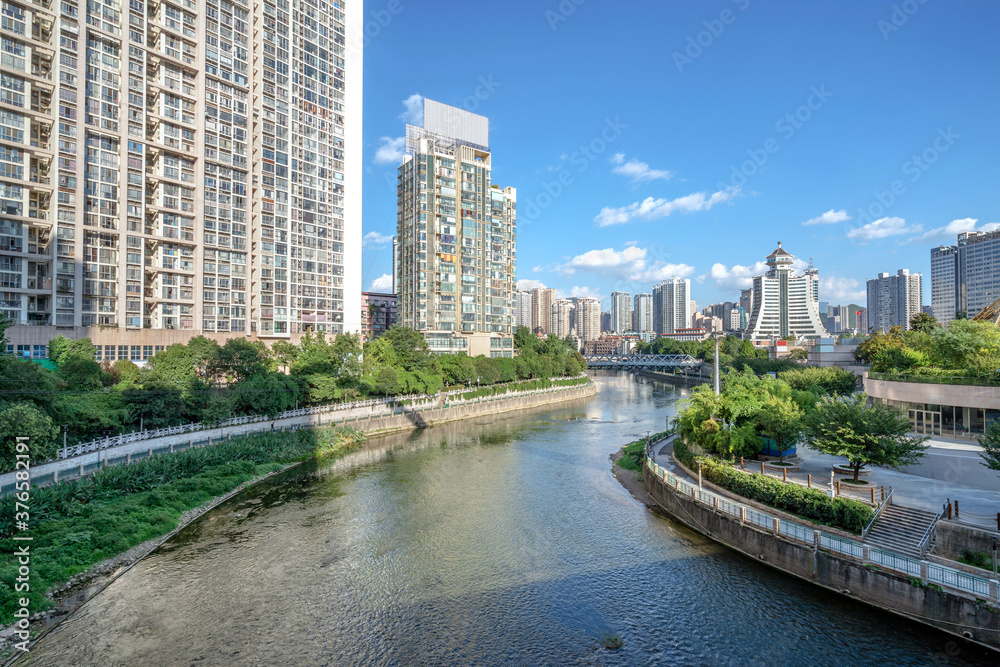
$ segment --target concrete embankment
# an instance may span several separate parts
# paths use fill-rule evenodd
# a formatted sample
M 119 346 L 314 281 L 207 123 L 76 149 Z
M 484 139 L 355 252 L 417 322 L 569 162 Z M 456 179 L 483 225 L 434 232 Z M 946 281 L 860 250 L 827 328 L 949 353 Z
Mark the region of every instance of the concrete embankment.
M 665 476 L 659 477 L 648 464 L 643 476 L 643 487 L 657 505 L 673 519 L 746 556 L 817 585 L 996 650 L 1000 650 L 1000 610 L 985 598 L 996 595 L 996 582 L 991 582 L 991 590 L 981 598 L 954 593 L 935 585 L 832 552 L 820 546 L 820 533 L 816 530 L 814 544 L 789 539 L 778 533 L 777 520 L 773 531 L 739 519 L 697 499 L 694 489 L 690 495 L 668 484 Z
M 691 387 L 711 383 L 711 378 L 706 378 L 698 376 L 677 375 L 677 374 L 643 370 L 635 370 L 635 375 L 661 381 L 679 386 Z
M 421 428 L 477 416 L 500 414 L 595 395 L 598 387 L 592 381 L 584 385 L 536 390 L 518 395 L 485 397 L 456 405 L 410 406 L 397 407 L 389 414 L 353 411 L 347 416 L 331 412 L 318 412 L 269 421 L 262 421 L 160 437 L 111 447 L 74 457 L 43 463 L 32 467 L 32 484 L 40 486 L 86 476 L 104 467 L 199 446 L 207 446 L 224 439 L 229 439 L 265 430 L 288 430 L 336 425 L 357 427 L 369 435 L 389 433 L 406 429 Z M 14 490 L 15 472 L 0 474 L 0 492 L 5 494 Z

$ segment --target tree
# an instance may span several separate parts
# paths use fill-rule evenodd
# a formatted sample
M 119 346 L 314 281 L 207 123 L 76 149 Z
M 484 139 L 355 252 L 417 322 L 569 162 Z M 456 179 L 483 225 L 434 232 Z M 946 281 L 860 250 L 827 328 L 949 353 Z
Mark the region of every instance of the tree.
M 259 374 L 267 372 L 270 361 L 266 346 L 262 343 L 256 343 L 239 338 L 233 338 L 226 341 L 225 345 L 220 348 L 217 356 L 210 365 L 210 371 L 213 375 L 231 377 L 238 382 L 251 378 Z
M 855 358 L 863 363 L 871 363 L 876 355 L 885 350 L 894 348 L 899 349 L 904 348 L 904 343 L 902 335 L 902 328 L 898 326 L 892 326 L 888 332 L 876 332 L 867 337 L 863 342 L 859 344 L 855 351 Z
M 0 462 L 3 470 L 11 470 L 15 467 L 17 437 L 27 437 L 32 462 L 37 463 L 55 455 L 58 447 L 57 443 L 58 427 L 54 425 L 51 418 L 31 403 L 21 402 L 8 405 L 0 412 Z
M 376 340 L 384 340 L 390 344 L 395 351 L 402 369 L 407 371 L 424 370 L 431 366 L 435 365 L 428 346 L 422 334 L 412 329 L 395 324 Z
M 71 339 L 59 335 L 50 340 L 48 347 L 48 358 L 58 365 L 62 365 L 71 357 L 76 357 L 91 361 L 95 361 L 95 349 L 89 338 Z
M 1000 471 L 1000 422 L 996 421 L 991 421 L 987 427 L 986 433 L 978 438 L 979 443 L 983 448 L 983 452 L 980 453 L 983 459 L 983 465 L 993 470 Z
M 271 349 L 271 353 L 274 358 L 281 366 L 285 368 L 286 372 L 290 372 L 291 365 L 299 356 L 300 348 L 287 341 L 279 340 L 272 344 Z
M 784 452 L 796 443 L 801 436 L 803 429 L 803 412 L 793 400 L 769 396 L 767 400 L 757 413 L 755 417 L 759 433 L 774 440 L 779 454 L 779 461 L 783 462 Z
M 925 333 L 929 333 L 940 325 L 936 318 L 927 313 L 921 312 L 913 315 L 910 320 L 910 330 Z
M 235 384 L 231 390 L 232 404 L 237 413 L 263 414 L 273 419 L 281 413 L 293 407 L 300 396 L 302 387 L 296 378 L 272 371 L 268 371 L 254 375 Z
M 945 328 L 939 328 L 933 331 L 931 336 L 935 361 L 943 367 L 962 370 L 967 370 L 984 356 L 988 357 L 993 354 L 1000 353 L 1000 329 L 988 322 L 979 322 L 972 320 L 954 320 Z M 996 372 L 996 367 L 991 370 Z
M 869 404 L 867 395 L 863 393 L 845 397 L 825 397 L 806 420 L 807 446 L 824 453 L 846 457 L 850 466 L 854 471 L 854 481 L 858 480 L 859 471 L 865 465 L 898 468 L 916 463 L 926 452 L 927 446 L 923 444 L 928 438 L 908 436 L 911 426 L 907 417 L 893 407 L 877 402 Z

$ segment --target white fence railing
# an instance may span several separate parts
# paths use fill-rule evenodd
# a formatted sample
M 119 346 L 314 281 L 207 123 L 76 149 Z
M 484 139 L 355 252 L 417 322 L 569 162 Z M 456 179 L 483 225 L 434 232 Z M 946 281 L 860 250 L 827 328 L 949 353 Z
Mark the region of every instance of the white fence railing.
M 199 422 L 121 434 L 60 448 L 57 459 L 65 459 L 122 445 L 169 436 L 253 423 L 270 422 L 297 417 L 335 412 L 348 412 L 359 409 L 369 408 L 374 412 L 390 413 L 402 408 L 410 410 L 430 407 L 442 400 L 449 406 L 479 403 L 568 389 L 574 387 L 570 386 L 509 392 L 492 396 L 472 398 L 457 398 L 461 395 L 476 390 L 468 388 L 435 395 L 412 394 L 399 396 L 367 399 L 352 402 L 300 408 L 285 411 L 273 418 L 262 415 L 242 415 L 216 423 L 208 424 Z M 515 383 L 488 386 L 499 388 L 506 387 Z
M 991 601 L 995 605 L 1000 603 L 1000 584 L 996 581 L 938 564 L 912 558 L 821 531 L 794 521 L 779 518 L 712 492 L 704 490 L 647 459 L 647 472 L 654 475 L 683 496 L 769 532 L 775 531 L 791 540 L 815 546 L 816 533 L 819 532 L 819 547 L 841 555 L 917 578 L 924 584 L 935 584 Z

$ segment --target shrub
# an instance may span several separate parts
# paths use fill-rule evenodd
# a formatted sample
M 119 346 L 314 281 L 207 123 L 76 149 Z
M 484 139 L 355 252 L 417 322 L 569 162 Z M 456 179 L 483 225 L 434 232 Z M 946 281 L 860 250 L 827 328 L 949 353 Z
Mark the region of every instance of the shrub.
M 820 491 L 782 482 L 766 476 L 747 473 L 711 458 L 695 456 L 679 438 L 674 444 L 674 452 L 678 460 L 690 469 L 695 469 L 701 460 L 703 478 L 738 495 L 819 523 L 843 529 L 852 533 L 859 534 L 874 516 L 874 510 L 859 501 L 842 498 L 830 498 Z
M 967 548 L 963 548 L 960 553 L 958 561 L 965 564 L 984 569 L 992 569 L 992 560 L 991 555 L 987 552 L 981 551 L 977 551 Z

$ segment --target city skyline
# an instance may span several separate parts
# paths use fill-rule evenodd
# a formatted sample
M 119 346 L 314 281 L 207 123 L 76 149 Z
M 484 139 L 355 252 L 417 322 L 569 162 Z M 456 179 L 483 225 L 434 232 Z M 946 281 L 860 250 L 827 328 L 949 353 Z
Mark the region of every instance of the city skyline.
M 579 5 L 565 17 L 558 8 L 510 2 L 501 16 L 467 4 L 414 13 L 407 4 L 371 29 L 366 51 L 366 79 L 381 82 L 366 89 L 363 287 L 391 274 L 392 161 L 400 146 L 399 122 L 425 95 L 491 117 L 494 149 L 506 156 L 495 180 L 519 187 L 519 288 L 555 287 L 558 297 L 595 296 L 608 310 L 612 291 L 649 292 L 654 284 L 673 275 L 692 279 L 691 295 L 700 305 L 735 299 L 763 269 L 758 262 L 780 240 L 795 250 L 803 270 L 811 256 L 821 272 L 820 299 L 833 303 L 864 302 L 866 280 L 901 267 L 930 275 L 929 248 L 954 244 L 958 233 L 995 227 L 1000 215 L 991 197 L 989 149 L 1000 136 L 986 112 L 998 99 L 996 88 L 980 86 L 998 49 L 983 33 L 1000 16 L 996 7 L 981 4 L 962 10 L 928 4 L 898 18 L 891 7 L 850 2 L 827 8 L 765 7 L 740 0 L 719 8 Z M 480 19 L 485 39 L 446 79 L 403 56 L 404 35 L 432 25 L 436 31 Z M 606 41 L 608 49 L 568 61 L 557 55 L 588 38 Z M 524 122 L 523 107 L 530 104 L 539 108 L 531 123 Z M 763 39 L 775 45 L 767 53 L 748 48 Z M 844 58 L 840 49 L 845 43 L 864 57 Z M 532 45 L 511 56 L 510 43 Z M 815 51 L 800 49 L 801 40 L 813 40 Z M 922 301 L 930 303 L 929 280 Z

